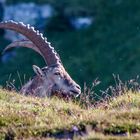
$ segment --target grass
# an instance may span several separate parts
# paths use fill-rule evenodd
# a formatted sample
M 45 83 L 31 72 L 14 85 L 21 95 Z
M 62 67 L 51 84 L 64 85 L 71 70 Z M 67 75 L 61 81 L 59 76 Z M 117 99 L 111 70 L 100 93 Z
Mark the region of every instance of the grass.
M 139 139 L 140 137 L 139 132 L 140 134 L 140 95 L 138 92 L 136 93 L 130 91 L 126 93 L 115 98 L 111 98 L 109 102 L 104 103 L 95 108 L 84 109 L 80 107 L 78 102 L 71 102 L 73 101 L 66 102 L 60 99 L 54 98 L 56 97 L 50 99 L 46 98 L 45 99 L 32 97 L 26 97 L 13 92 L 8 91 L 0 89 L 0 139 L 7 139 L 5 138 L 18 139 L 37 138 L 42 139 L 48 136 L 55 136 L 58 134 L 62 134 L 66 132 L 72 132 L 75 126 L 81 132 L 87 133 L 84 138 L 80 137 L 73 137 L 76 139 L 124 139 L 122 138 L 131 139 Z

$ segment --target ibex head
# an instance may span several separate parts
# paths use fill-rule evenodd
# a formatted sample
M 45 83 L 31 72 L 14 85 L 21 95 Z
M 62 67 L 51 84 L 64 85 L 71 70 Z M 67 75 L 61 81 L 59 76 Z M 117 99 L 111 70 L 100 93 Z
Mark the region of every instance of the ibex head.
M 68 95 L 73 96 L 77 96 L 81 91 L 80 86 L 73 81 L 62 65 L 56 65 L 48 67 L 45 67 L 41 69 L 38 67 L 34 65 L 33 66 L 34 72 L 39 76 L 41 80 L 45 82 L 44 83 L 47 89 L 48 86 L 50 91 L 51 90 L 54 94 L 56 91 L 59 95 L 61 92 L 62 96 L 66 96 Z
M 4 28 L 16 31 L 24 35 L 29 39 L 27 40 L 23 40 L 14 42 L 7 46 L 5 50 L 6 52 L 6 50 L 16 46 L 20 46 L 30 48 L 39 53 L 44 59 L 48 66 L 43 68 L 42 69 L 37 66 L 35 66 L 34 64 L 33 69 L 36 74 L 36 75 L 33 79 L 23 86 L 21 91 L 25 93 L 26 94 L 32 94 L 40 96 L 44 96 L 45 93 L 47 96 L 54 93 L 58 93 L 63 95 L 66 96 L 76 96 L 80 94 L 81 93 L 81 89 L 79 85 L 74 81 L 72 79 L 69 75 L 64 68 L 59 56 L 54 49 L 47 40 L 47 39 L 43 37 L 41 33 L 38 32 L 40 31 L 35 31 L 33 27 L 30 27 L 30 25 L 27 25 L 27 26 L 22 23 L 18 23 L 13 21 L 7 21 L 9 22 L 4 22 L 0 23 L 0 28 Z

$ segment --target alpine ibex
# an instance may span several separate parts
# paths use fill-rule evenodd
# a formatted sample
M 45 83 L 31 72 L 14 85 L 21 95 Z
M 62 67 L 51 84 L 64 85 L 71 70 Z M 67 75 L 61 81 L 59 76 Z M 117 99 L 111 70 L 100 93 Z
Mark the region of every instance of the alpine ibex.
M 33 69 L 36 74 L 36 76 L 35 76 L 21 88 L 21 93 L 25 95 L 32 95 L 42 97 L 48 96 L 48 97 L 54 94 L 57 94 L 65 97 L 70 96 L 77 96 L 81 93 L 81 89 L 79 85 L 74 81 L 72 79 L 69 75 L 64 68 L 59 56 L 57 53 L 47 40 L 47 38 L 44 38 L 42 34 L 37 30 L 36 32 L 33 26 L 32 28 L 29 24 L 25 25 L 21 22 L 10 21 L 12 20 L 9 21 L 1 22 L 0 24 L 0 28 L 9 29 L 17 32 L 20 33 L 25 36 L 28 40 L 26 40 L 16 41 L 7 46 L 5 50 L 9 49 L 16 46 L 26 47 L 32 49 L 40 54 L 44 59 L 47 64 L 47 66 L 43 68 L 39 68 L 38 66 L 34 65 L 33 64 Z

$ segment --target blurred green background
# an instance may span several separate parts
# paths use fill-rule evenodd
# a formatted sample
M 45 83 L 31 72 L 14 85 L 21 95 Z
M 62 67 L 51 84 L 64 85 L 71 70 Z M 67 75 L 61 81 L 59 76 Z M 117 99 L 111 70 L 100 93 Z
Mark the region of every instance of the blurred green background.
M 78 83 L 83 87 L 84 83 L 91 84 L 94 79 L 98 77 L 101 82 L 101 87 L 105 88 L 114 82 L 112 74 L 119 74 L 122 80 L 127 80 L 136 77 L 140 72 L 140 0 L 107 0 L 109 1 L 101 0 L 36 0 L 8 0 L 6 4 L 13 4 L 21 2 L 34 2 L 38 4 L 50 3 L 55 9 L 56 13 L 54 17 L 49 20 L 49 22 L 44 31 L 45 35 L 55 48 L 60 55 L 63 63 L 65 67 L 72 77 Z M 11 79 L 15 79 L 17 88 L 20 86 L 19 78 L 17 72 L 18 71 L 23 82 L 27 80 L 34 75 L 32 68 L 33 63 L 41 67 L 45 65 L 42 58 L 37 54 L 31 50 L 22 48 L 17 50 L 17 55 L 11 59 L 8 63 L 4 64 L 0 61 L 0 85 L 5 85 L 8 79 L 10 74 L 12 74 Z M 94 22 L 88 28 L 76 30 L 69 25 L 65 17 L 63 12 L 66 12 L 68 17 L 85 16 L 89 16 L 94 17 Z M 0 39 L 0 53 L 3 49 L 10 41 L 6 40 L 1 36 Z

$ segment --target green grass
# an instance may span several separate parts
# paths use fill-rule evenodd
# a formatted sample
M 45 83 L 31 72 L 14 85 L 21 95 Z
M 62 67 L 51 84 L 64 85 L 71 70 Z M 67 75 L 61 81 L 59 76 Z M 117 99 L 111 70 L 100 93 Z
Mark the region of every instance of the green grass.
M 111 98 L 109 102 L 101 104 L 96 108 L 84 109 L 80 107 L 78 102 L 71 102 L 73 101 L 66 102 L 60 99 L 54 98 L 56 97 L 50 99 L 46 98 L 45 99 L 32 97 L 28 96 L 28 97 L 23 96 L 16 93 L 6 91 L 1 89 L 0 92 L 0 139 L 3 139 L 7 137 L 11 137 L 17 139 L 22 138 L 26 139 L 27 138 L 33 138 L 37 137 L 41 139 L 49 134 L 57 134 L 63 132 L 72 130 L 73 126 L 77 126 L 81 130 L 85 130 L 90 133 L 83 138 L 90 139 L 94 138 L 99 139 L 117 139 L 121 138 L 132 139 L 140 138 L 139 133 L 140 135 L 140 123 L 139 125 L 140 119 L 140 94 L 138 93 L 129 92 L 115 98 Z M 82 139 L 81 137 L 77 137 L 74 139 Z M 92 130 L 89 129 L 88 126 L 92 127 Z M 121 135 L 126 135 L 122 137 Z

